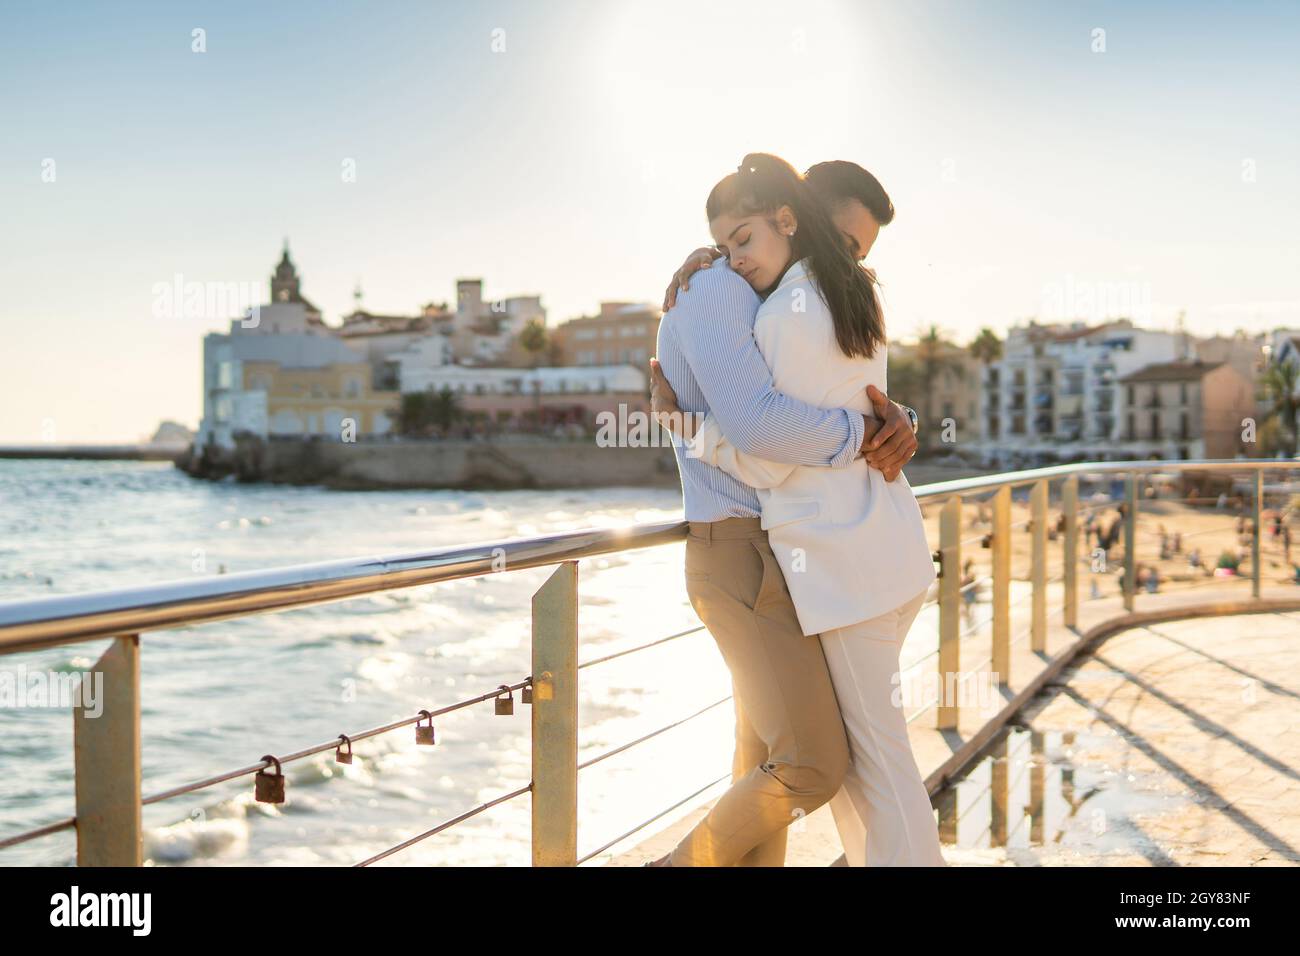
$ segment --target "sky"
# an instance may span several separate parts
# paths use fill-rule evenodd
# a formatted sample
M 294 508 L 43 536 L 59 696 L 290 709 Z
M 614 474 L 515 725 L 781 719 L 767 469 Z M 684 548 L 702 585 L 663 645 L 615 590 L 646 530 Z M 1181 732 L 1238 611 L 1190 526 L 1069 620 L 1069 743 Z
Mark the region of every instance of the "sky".
M 483 277 L 487 298 L 540 293 L 552 326 L 612 300 L 656 302 L 686 253 L 710 242 L 703 210 L 709 188 L 751 151 L 776 152 L 801 169 L 824 159 L 854 159 L 878 175 L 898 210 L 869 257 L 883 285 L 887 333 L 905 339 L 933 323 L 961 342 L 986 325 L 1133 314 L 1144 324 L 1208 334 L 1300 324 L 1300 3 L 797 2 L 580 1 L 36 4 L 0 1 L 0 443 L 136 441 L 167 417 L 195 427 L 201 411 L 201 338 L 234 315 L 158 314 L 158 288 L 176 278 L 262 292 L 287 237 L 307 295 L 333 324 L 352 308 L 359 283 L 367 310 L 413 315 L 424 302 L 453 300 L 456 278 Z

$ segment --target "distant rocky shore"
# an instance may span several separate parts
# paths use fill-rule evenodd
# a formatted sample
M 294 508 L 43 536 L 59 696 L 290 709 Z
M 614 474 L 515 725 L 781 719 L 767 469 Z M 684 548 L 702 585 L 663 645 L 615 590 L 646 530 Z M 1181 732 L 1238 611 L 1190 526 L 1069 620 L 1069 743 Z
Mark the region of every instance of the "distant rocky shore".
M 600 447 L 593 438 L 567 439 L 517 436 L 493 440 L 413 440 L 345 443 L 320 441 L 240 439 L 233 450 L 219 451 L 209 448 L 197 456 L 192 447 L 176 459 L 176 466 L 195 478 L 321 486 L 349 490 L 432 488 L 472 490 L 545 489 L 616 486 L 674 486 L 679 481 L 671 447 Z
M 60 459 L 83 460 L 162 461 L 174 460 L 188 453 L 185 444 L 165 443 L 143 443 L 127 445 L 63 445 L 45 444 L 14 446 L 0 446 L 0 459 Z

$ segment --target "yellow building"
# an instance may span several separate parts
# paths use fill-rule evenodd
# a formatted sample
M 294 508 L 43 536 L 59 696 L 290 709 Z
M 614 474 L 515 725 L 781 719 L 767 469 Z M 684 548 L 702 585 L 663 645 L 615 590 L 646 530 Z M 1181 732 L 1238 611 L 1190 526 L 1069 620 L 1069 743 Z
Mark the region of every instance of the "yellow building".
M 204 414 L 195 446 L 233 447 L 238 436 L 245 435 L 259 438 L 318 437 L 325 440 L 351 441 L 388 433 L 400 400 L 398 392 L 374 390 L 372 368 L 365 355 L 326 331 L 313 328 L 300 302 L 264 305 L 256 323 L 232 322 L 229 334 L 209 334 L 204 341 Z
M 391 428 L 392 416 L 401 399 L 397 391 L 375 391 L 371 389 L 371 366 L 364 361 L 313 368 L 284 367 L 273 361 L 243 361 L 244 391 L 263 392 L 266 397 L 267 433 L 273 437 L 316 435 L 342 441 L 346 423 L 351 422 L 351 437 L 386 434 Z
M 647 305 L 618 302 L 602 302 L 600 315 L 574 319 L 559 325 L 550 333 L 554 350 L 552 363 L 559 366 L 599 366 L 630 365 L 642 370 L 648 368 L 648 359 L 655 354 L 660 311 Z

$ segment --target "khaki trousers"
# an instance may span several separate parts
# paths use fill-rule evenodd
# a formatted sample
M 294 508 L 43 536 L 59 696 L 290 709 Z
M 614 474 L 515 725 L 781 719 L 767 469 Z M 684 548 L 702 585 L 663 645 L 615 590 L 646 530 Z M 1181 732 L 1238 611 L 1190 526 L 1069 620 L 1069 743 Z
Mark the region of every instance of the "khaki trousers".
M 830 800 L 839 789 L 849 768 L 848 741 L 820 641 L 803 635 L 781 570 L 757 518 L 730 518 L 715 522 L 691 522 L 686 547 L 686 586 L 693 607 L 711 633 L 731 673 L 736 711 L 736 749 L 731 786 L 671 853 L 672 866 L 783 866 L 787 827 Z

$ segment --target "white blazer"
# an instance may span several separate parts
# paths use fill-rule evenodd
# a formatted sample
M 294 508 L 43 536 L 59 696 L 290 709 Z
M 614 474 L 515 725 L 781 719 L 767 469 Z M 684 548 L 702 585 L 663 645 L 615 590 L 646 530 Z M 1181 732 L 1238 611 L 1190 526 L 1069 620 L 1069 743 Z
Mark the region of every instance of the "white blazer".
M 768 530 L 770 545 L 782 569 L 805 636 L 855 624 L 891 610 L 926 590 L 936 577 L 919 506 L 903 474 L 891 482 L 859 456 L 844 468 L 816 467 L 771 461 L 741 453 L 728 441 L 710 413 L 689 446 L 689 452 L 755 488 L 761 501 L 762 527 Z M 872 407 L 864 389 L 871 383 L 887 392 L 887 352 L 882 345 L 872 358 L 845 356 L 838 346 L 830 312 L 805 268 L 806 260 L 794 263 L 758 310 L 753 334 L 780 391 L 814 406 L 848 408 L 871 415 Z

